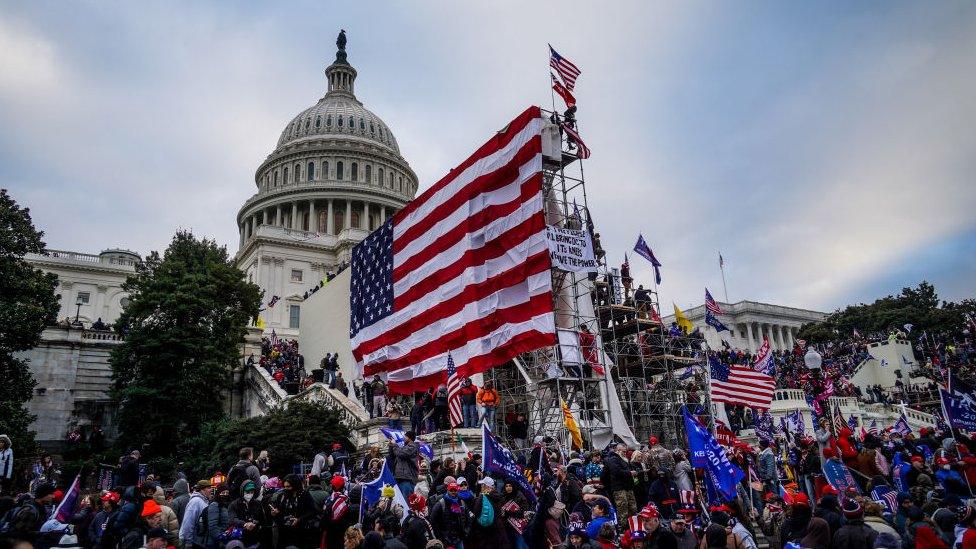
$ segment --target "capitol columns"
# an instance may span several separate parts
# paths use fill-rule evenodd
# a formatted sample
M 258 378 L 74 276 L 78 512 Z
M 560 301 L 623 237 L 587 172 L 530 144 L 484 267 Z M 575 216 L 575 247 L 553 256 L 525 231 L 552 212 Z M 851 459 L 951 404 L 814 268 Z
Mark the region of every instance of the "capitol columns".
M 276 217 L 275 226 L 282 226 L 282 209 L 280 204 L 278 204 L 276 208 Z
M 333 201 L 331 198 L 327 200 L 327 210 L 326 229 L 326 233 L 332 235 L 336 235 L 335 220 L 333 209 Z
M 350 199 L 345 199 L 345 212 L 343 218 L 343 225 L 342 229 L 346 229 L 351 228 L 351 220 L 352 208 Z
M 752 325 L 752 321 L 746 323 L 747 337 L 748 339 L 749 349 L 751 353 L 754 353 L 756 349 L 755 341 L 753 336 Z
M 380 207 L 380 224 L 382 225 L 386 220 L 386 207 L 385 205 Z
M 360 228 L 368 231 L 370 230 L 369 211 L 369 202 L 364 200 L 364 214 L 360 221 Z
M 292 204 L 291 228 L 295 230 L 300 230 L 301 226 L 299 219 L 298 202 L 294 201 Z
M 309 204 L 308 225 L 307 230 L 310 232 L 318 232 L 318 225 L 317 220 L 315 214 L 315 202 L 314 198 L 309 200 Z

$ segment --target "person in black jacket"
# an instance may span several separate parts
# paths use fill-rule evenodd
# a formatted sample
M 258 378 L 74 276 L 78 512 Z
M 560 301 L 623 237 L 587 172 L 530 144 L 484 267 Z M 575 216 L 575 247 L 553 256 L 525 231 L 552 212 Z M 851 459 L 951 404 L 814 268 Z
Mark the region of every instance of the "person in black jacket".
M 247 479 L 240 488 L 242 495 L 230 504 L 228 510 L 230 526 L 241 528 L 242 532 L 241 542 L 248 548 L 261 542 L 262 529 L 268 525 L 268 519 L 266 515 L 264 506 L 260 500 L 256 499 L 257 487 L 253 481 Z
M 130 454 L 121 458 L 118 473 L 119 485 L 123 487 L 135 486 L 139 484 L 139 461 L 141 456 L 140 451 L 133 449 Z
M 824 494 L 813 515 L 826 521 L 830 528 L 831 535 L 836 534 L 845 523 L 837 497 L 834 493 L 828 492 L 826 488 Z
M 611 495 L 618 514 L 618 520 L 623 521 L 637 513 L 636 500 L 633 492 L 634 480 L 634 473 L 625 458 L 627 447 L 621 443 L 616 446 L 615 451 L 608 456 L 605 463 L 605 470 L 608 482 L 607 489 Z
M 403 528 L 399 540 L 409 549 L 425 549 L 430 540 L 435 539 L 433 529 L 430 523 L 427 519 L 427 502 L 425 497 L 419 494 L 413 493 L 408 498 L 409 512 L 403 524 Z
M 879 533 L 874 529 L 864 523 L 863 517 L 864 509 L 855 499 L 851 498 L 846 500 L 843 509 L 846 522 L 840 529 L 833 534 L 833 547 L 848 549 L 870 549 L 874 547 L 874 543 Z

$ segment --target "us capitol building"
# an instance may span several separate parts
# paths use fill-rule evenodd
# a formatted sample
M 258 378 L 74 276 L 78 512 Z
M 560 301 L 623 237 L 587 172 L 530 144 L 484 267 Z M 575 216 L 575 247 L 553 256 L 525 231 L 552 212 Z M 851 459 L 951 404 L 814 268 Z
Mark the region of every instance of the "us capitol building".
M 324 70 L 328 88 L 322 98 L 295 116 L 283 129 L 274 149 L 256 169 L 254 183 L 256 191 L 241 207 L 236 217 L 240 238 L 236 260 L 249 279 L 264 290 L 261 317 L 267 332 L 290 338 L 298 338 L 303 295 L 329 272 L 333 272 L 349 261 L 353 247 L 415 196 L 418 186 L 417 176 L 402 156 L 396 139 L 388 125 L 364 106 L 355 94 L 356 69 L 347 61 L 345 32 L 339 34 L 335 61 Z M 40 442 L 50 445 L 62 440 L 71 425 L 112 424 L 107 392 L 111 381 L 109 354 L 121 341 L 113 332 L 90 329 L 98 319 L 109 326 L 117 320 L 127 300 L 121 286 L 141 259 L 136 252 L 114 248 L 97 254 L 49 249 L 48 254 L 27 256 L 33 266 L 58 275 L 59 325 L 45 328 L 40 346 L 25 353 L 38 384 L 29 408 L 39 417 L 33 426 Z M 268 306 L 274 296 L 280 298 L 273 307 Z
M 418 178 L 402 155 L 392 130 L 375 114 L 362 105 L 355 93 L 356 70 L 347 60 L 345 32 L 339 34 L 335 61 L 324 70 L 328 87 L 324 96 L 285 125 L 274 149 L 258 167 L 254 177 L 255 193 L 243 203 L 236 216 L 239 233 L 238 266 L 264 291 L 261 316 L 267 334 L 274 331 L 282 337 L 299 338 L 303 296 L 329 272 L 333 272 L 349 261 L 353 247 L 412 199 L 418 190 Z M 107 393 L 112 379 L 108 355 L 121 341 L 113 331 L 91 329 L 97 320 L 110 325 L 117 320 L 127 300 L 122 284 L 142 258 L 135 252 L 111 248 L 98 254 L 50 249 L 47 255 L 27 256 L 33 266 L 58 275 L 59 325 L 45 328 L 40 345 L 24 354 L 38 383 L 29 407 L 38 418 L 33 425 L 39 442 L 55 450 L 73 425 L 102 425 L 111 438 L 112 412 Z M 743 317 L 742 324 L 761 323 L 793 327 L 820 318 L 823 313 L 749 302 L 748 318 Z
M 336 60 L 324 71 L 329 86 L 326 94 L 313 105 L 301 112 L 285 126 L 274 150 L 258 167 L 255 177 L 256 193 L 244 203 L 237 215 L 241 246 L 236 256 L 238 264 L 264 292 L 264 308 L 275 295 L 281 300 L 261 313 L 266 328 L 284 336 L 298 337 L 301 301 L 305 292 L 330 272 L 349 261 L 353 247 L 415 196 L 418 184 L 416 175 L 402 156 L 392 131 L 379 117 L 363 106 L 355 94 L 356 70 L 347 62 L 344 31 L 338 38 Z

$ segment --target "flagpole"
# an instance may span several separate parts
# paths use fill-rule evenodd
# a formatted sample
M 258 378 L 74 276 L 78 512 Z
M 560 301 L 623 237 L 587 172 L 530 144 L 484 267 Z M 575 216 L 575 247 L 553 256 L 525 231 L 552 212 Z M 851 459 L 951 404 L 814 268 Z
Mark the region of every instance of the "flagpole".
M 720 252 L 719 257 L 720 255 L 720 269 L 722 277 L 725 302 L 729 303 L 728 293 L 727 290 L 726 279 L 724 269 L 724 260 Z

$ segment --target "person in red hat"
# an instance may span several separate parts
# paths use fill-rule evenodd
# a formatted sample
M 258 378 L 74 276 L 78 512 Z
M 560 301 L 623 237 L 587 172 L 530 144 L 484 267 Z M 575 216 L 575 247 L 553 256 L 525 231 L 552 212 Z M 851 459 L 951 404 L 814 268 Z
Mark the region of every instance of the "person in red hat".
M 420 548 L 426 548 L 428 542 L 435 538 L 433 529 L 427 517 L 427 500 L 423 495 L 416 493 L 411 493 L 407 499 L 409 510 L 406 518 L 403 524 L 402 532 L 400 539 L 409 549 Z
M 793 495 L 790 505 L 789 518 L 784 523 L 780 531 L 781 542 L 785 545 L 788 542 L 799 542 L 805 534 L 812 515 L 809 498 L 805 493 L 799 492 Z
M 138 549 L 143 546 L 146 537 L 149 531 L 156 528 L 160 528 L 162 524 L 162 509 L 154 500 L 150 499 L 144 502 L 141 510 L 140 517 L 123 537 L 118 546 L 119 549 Z
M 355 513 L 350 510 L 348 502 L 348 497 L 345 491 L 345 479 L 339 475 L 334 475 L 330 481 L 331 493 L 324 503 L 322 523 L 326 525 L 323 535 L 326 549 L 339 549 L 343 547 L 344 534 L 347 528 L 356 522 L 358 518 Z

